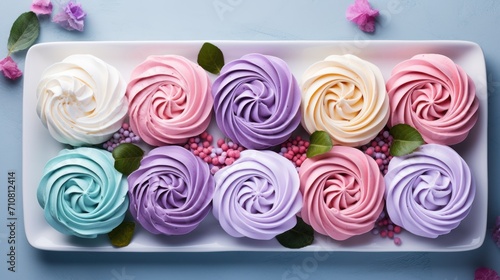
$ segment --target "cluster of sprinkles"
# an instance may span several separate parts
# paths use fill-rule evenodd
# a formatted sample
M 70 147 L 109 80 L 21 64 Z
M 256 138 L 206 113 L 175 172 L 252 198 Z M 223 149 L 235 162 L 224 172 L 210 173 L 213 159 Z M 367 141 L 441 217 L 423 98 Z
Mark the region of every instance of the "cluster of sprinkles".
M 280 149 L 279 154 L 283 156 L 292 162 L 298 171 L 300 167 L 304 161 L 307 157 L 306 153 L 308 146 L 309 148 L 310 142 L 305 140 L 300 136 L 296 136 L 295 138 L 290 138 L 282 144 Z
M 376 222 L 373 230 L 372 231 L 373 234 L 378 235 L 383 238 L 386 238 L 393 239 L 394 244 L 398 246 L 402 244 L 401 238 L 397 236 L 396 235 L 402 232 L 403 229 L 399 226 L 392 223 L 384 208 L 384 210 L 380 215 Z
M 361 147 L 361 150 L 366 154 L 372 157 L 377 163 L 383 175 L 387 173 L 388 169 L 388 165 L 392 157 L 390 154 L 390 146 L 392 142 L 393 138 L 390 134 L 388 129 L 384 128 L 371 142 Z
M 125 143 L 137 143 L 141 140 L 139 136 L 134 134 L 134 133 L 131 129 L 128 123 L 123 123 L 121 128 L 116 132 L 115 132 L 111 138 L 102 145 L 103 148 L 111 152 L 120 144 Z
M 207 163 L 209 164 L 211 173 L 214 174 L 224 167 L 230 165 L 240 157 L 240 153 L 245 148 L 229 140 L 221 138 L 217 140 L 216 146 L 212 145 L 214 139 L 212 135 L 207 132 L 204 132 L 197 137 L 193 137 L 189 138 L 187 143 L 183 146 L 187 149 Z
M 367 144 L 361 147 L 362 151 L 374 159 L 379 167 L 382 174 L 385 175 L 387 172 L 389 163 L 392 158 L 390 154 L 390 149 L 393 139 L 389 132 L 389 129 L 386 127 L 371 141 Z M 393 224 L 385 209 L 384 210 L 377 220 L 372 231 L 373 234 L 378 235 L 382 238 L 388 238 L 393 240 L 394 244 L 398 246 L 402 244 L 402 239 L 396 235 L 404 230 L 400 226 Z

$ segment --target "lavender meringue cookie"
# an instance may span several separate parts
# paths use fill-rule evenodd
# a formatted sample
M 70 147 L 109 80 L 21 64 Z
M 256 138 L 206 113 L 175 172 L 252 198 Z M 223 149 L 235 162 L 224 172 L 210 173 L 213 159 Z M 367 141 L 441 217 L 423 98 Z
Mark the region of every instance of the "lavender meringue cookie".
M 154 234 L 177 235 L 187 234 L 192 231 L 198 226 L 211 210 L 211 202 L 214 190 L 214 181 L 207 164 L 187 150 L 179 146 L 161 146 L 150 151 L 142 160 L 139 168 L 128 176 L 130 204 L 130 211 L 132 215 L 145 229 Z
M 233 237 L 248 237 L 253 239 L 268 240 L 294 227 L 296 223 L 296 215 L 302 207 L 302 196 L 299 190 L 300 183 L 297 171 L 291 162 L 277 153 L 269 151 L 246 150 L 241 152 L 240 158 L 233 164 L 222 169 L 215 174 L 216 189 L 213 200 L 213 213 L 224 230 Z
M 448 146 L 437 144 L 425 144 L 409 155 L 393 158 L 390 163 L 385 177 L 386 185 L 386 203 L 387 211 L 392 221 L 415 235 L 431 238 L 435 238 L 441 235 L 446 234 L 457 227 L 470 211 L 475 195 L 476 187 L 467 163 L 462 159 L 458 153 Z
M 238 144 L 250 149 L 265 149 L 285 142 L 300 123 L 300 107 L 301 97 L 299 85 L 285 62 L 279 58 L 273 56 L 254 53 L 245 55 L 239 59 L 231 61 L 222 68 L 220 75 L 213 83 L 212 93 L 214 97 L 214 110 L 217 124 L 223 133 Z
M 37 198 L 40 205 L 44 210 L 44 214 L 48 223 L 61 233 L 86 238 L 94 238 L 98 235 L 108 233 L 116 227 L 123 221 L 128 207 L 127 184 L 124 176 L 114 168 L 114 160 L 110 152 L 104 150 L 82 147 L 74 149 L 65 149 L 46 163 L 37 191 Z

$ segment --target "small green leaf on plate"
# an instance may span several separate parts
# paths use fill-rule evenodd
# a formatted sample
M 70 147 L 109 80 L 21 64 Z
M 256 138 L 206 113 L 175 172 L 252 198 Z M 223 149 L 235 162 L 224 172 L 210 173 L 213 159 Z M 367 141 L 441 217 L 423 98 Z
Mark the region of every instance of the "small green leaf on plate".
M 141 161 L 144 155 L 144 151 L 139 147 L 133 144 L 129 143 L 124 143 L 119 145 L 113 150 L 112 154 L 115 160 L 114 166 L 116 170 L 127 176 L 134 171 L 139 168 Z
M 393 156 L 401 156 L 406 155 L 412 152 L 425 142 L 424 141 L 420 133 L 416 129 L 409 125 L 405 124 L 399 124 L 392 127 L 389 132 L 393 137 L 393 141 L 390 148 L 390 154 Z
M 293 249 L 302 248 L 312 244 L 314 240 L 314 231 L 312 227 L 304 222 L 300 217 L 297 217 L 297 224 L 292 229 L 285 232 L 276 236 L 279 243 L 283 246 L 287 248 Z
M 16 19 L 11 28 L 7 46 L 9 54 L 18 51 L 23 50 L 30 47 L 35 41 L 38 37 L 40 28 L 38 18 L 35 13 L 30 11 L 22 14 Z
M 221 70 L 225 63 L 223 54 L 221 50 L 216 46 L 206 41 L 202 46 L 198 54 L 197 61 L 199 65 L 207 71 L 213 74 L 219 74 Z
M 325 153 L 331 150 L 333 145 L 330 137 L 329 134 L 324 131 L 315 131 L 310 137 L 310 144 L 307 150 L 306 154 L 308 158 L 314 157 L 314 156 Z
M 135 223 L 130 221 L 123 221 L 122 223 L 110 232 L 109 231 L 108 236 L 110 240 L 112 245 L 116 247 L 124 247 L 129 245 L 132 239 L 134 233 L 135 227 Z

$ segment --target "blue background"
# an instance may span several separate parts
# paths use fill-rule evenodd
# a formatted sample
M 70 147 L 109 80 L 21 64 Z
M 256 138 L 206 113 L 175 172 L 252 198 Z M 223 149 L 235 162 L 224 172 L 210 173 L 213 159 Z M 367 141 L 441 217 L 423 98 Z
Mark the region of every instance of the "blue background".
M 489 170 L 488 231 L 483 247 L 473 251 L 454 253 L 350 253 L 327 252 L 317 253 L 229 252 L 207 253 L 76 253 L 39 251 L 29 245 L 23 232 L 21 190 L 21 164 L 23 79 L 12 82 L 0 76 L 0 279 L 155 279 L 160 278 L 171 279 L 367 279 L 473 279 L 474 271 L 479 266 L 491 267 L 500 272 L 500 248 L 496 247 L 491 238 L 491 231 L 496 217 L 500 215 L 500 178 L 496 169 L 500 166 L 498 143 L 500 138 L 499 106 L 500 76 L 499 30 L 500 22 L 500 1 L 494 0 L 475 1 L 469 0 L 424 1 L 410 0 L 371 0 L 372 6 L 381 11 L 376 33 L 366 35 L 345 19 L 345 10 L 353 0 L 322 1 L 316 0 L 277 1 L 251 0 L 199 0 L 195 1 L 125 0 L 105 0 L 99 1 L 79 0 L 87 14 L 84 32 L 69 32 L 50 22 L 48 17 L 41 18 L 41 33 L 37 42 L 68 41 L 163 40 L 353 40 L 361 41 L 372 40 L 466 40 L 477 42 L 483 49 L 487 67 L 489 118 L 488 132 L 489 150 Z M 18 183 L 16 213 L 19 218 L 16 236 L 16 273 L 9 272 L 7 261 L 9 231 L 6 225 L 7 205 L 7 171 L 15 171 Z M 0 41 L 6 45 L 11 26 L 18 15 L 29 10 L 30 0 L 2 1 L 0 3 Z M 26 51 L 12 55 L 23 70 Z M 6 46 L 0 52 L 2 59 L 7 53 Z

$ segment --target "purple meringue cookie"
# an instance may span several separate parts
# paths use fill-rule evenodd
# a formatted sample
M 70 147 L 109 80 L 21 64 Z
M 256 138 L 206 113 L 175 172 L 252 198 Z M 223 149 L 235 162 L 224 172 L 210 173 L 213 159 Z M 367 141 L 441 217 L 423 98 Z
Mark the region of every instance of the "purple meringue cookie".
M 211 210 L 211 202 L 215 185 L 207 164 L 187 150 L 179 146 L 163 146 L 151 150 L 143 159 L 139 168 L 128 176 L 130 205 L 130 211 L 134 218 L 147 230 L 154 234 L 179 235 L 188 233 L 195 229 Z
M 217 124 L 224 134 L 238 144 L 250 149 L 265 149 L 282 143 L 287 140 L 300 123 L 300 115 L 299 111 L 301 99 L 300 88 L 295 78 L 284 61 L 273 56 L 254 53 L 245 55 L 239 59 L 231 61 L 222 68 L 220 75 L 213 83 L 212 92 L 214 99 L 214 108 Z
M 302 196 L 299 190 L 300 183 L 298 174 L 292 163 L 284 157 L 274 152 L 268 151 L 246 150 L 241 152 L 241 156 L 235 163 L 222 169 L 215 174 L 216 188 L 213 199 L 213 213 L 224 230 L 233 237 L 247 237 L 260 240 L 268 240 L 273 238 L 277 235 L 293 228 L 296 224 L 296 215 L 302 207 Z
M 393 158 L 390 163 L 385 177 L 386 187 L 386 207 L 391 220 L 396 224 L 416 235 L 430 238 L 434 238 L 447 233 L 456 228 L 469 212 L 475 196 L 476 187 L 467 163 L 462 159 L 458 153 L 448 146 L 436 144 L 425 144 L 409 155 Z

